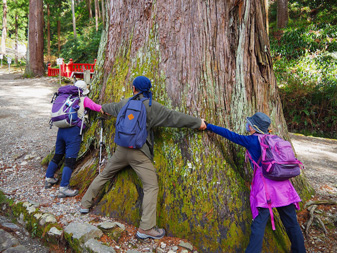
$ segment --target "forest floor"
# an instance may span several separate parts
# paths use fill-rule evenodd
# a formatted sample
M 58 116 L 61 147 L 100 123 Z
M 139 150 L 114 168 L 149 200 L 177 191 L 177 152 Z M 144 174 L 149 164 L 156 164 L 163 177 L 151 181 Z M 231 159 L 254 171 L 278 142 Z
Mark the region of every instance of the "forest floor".
M 44 184 L 45 169 L 40 165 L 41 161 L 53 148 L 57 131 L 56 126 L 49 130 L 49 121 L 51 106 L 50 101 L 53 94 L 59 86 L 59 82 L 57 78 L 46 77 L 25 79 L 21 78 L 22 71 L 13 69 L 9 72 L 7 68 L 0 68 L 0 75 L 0 189 L 10 198 L 21 201 L 31 201 L 39 203 L 41 211 L 55 214 L 59 223 L 65 226 L 73 221 L 87 222 L 98 219 L 106 221 L 107 217 L 98 217 L 92 214 L 82 216 L 78 213 L 80 197 L 61 199 L 56 198 L 57 186 L 45 191 Z M 337 140 L 302 136 L 301 135 L 289 134 L 299 158 L 305 165 L 304 173 L 317 194 L 312 197 L 312 201 L 325 201 L 325 203 L 316 203 L 316 210 L 312 210 L 313 214 L 323 222 L 326 232 L 318 219 L 314 219 L 307 234 L 306 232 L 312 206 L 303 208 L 298 214 L 299 222 L 305 235 L 305 241 L 307 252 L 337 252 L 337 145 Z M 127 232 L 123 238 L 116 244 L 112 244 L 117 252 L 125 252 L 131 247 L 141 252 L 149 251 L 166 243 L 163 252 L 173 246 L 179 244 L 180 238 L 165 237 L 160 240 L 153 240 L 139 241 L 134 236 L 136 228 L 125 223 Z

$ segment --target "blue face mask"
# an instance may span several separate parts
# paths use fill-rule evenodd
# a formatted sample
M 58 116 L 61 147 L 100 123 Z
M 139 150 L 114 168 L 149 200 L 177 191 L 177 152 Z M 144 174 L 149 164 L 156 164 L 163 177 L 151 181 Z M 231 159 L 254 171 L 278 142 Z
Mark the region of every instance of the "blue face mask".
M 249 132 L 251 131 L 249 127 L 249 123 L 246 123 L 246 131 Z

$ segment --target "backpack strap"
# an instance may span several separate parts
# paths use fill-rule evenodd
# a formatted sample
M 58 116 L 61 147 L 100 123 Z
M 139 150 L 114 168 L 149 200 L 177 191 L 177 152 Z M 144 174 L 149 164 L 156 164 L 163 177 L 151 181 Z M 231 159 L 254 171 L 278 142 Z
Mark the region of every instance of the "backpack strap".
M 274 161 L 268 162 L 262 162 L 264 161 L 260 162 L 265 165 L 269 165 L 268 166 L 266 170 L 268 172 L 269 172 L 273 164 L 277 163 L 278 164 L 298 164 L 302 170 L 304 166 L 303 167 L 303 163 L 298 160 L 295 161 L 289 162 L 278 162 Z
M 265 160 L 266 154 L 267 147 L 268 148 L 270 147 L 264 143 L 264 141 L 267 136 L 268 135 L 263 135 L 261 138 L 261 135 L 257 135 L 259 140 L 259 142 L 261 146 L 262 160 Z
M 272 230 L 276 230 L 275 227 L 274 217 L 271 204 L 271 201 L 267 185 L 265 181 L 265 178 L 261 175 L 265 190 L 266 194 L 267 201 L 268 207 L 270 214 L 271 220 Z
M 141 93 L 137 93 L 137 94 L 131 97 L 130 97 L 128 101 L 136 99 Z M 144 97 L 139 100 L 142 101 L 142 102 L 149 99 L 149 98 Z
M 257 168 L 261 167 L 258 165 L 261 161 L 261 156 L 259 159 L 257 164 L 255 161 L 256 160 L 253 160 L 248 150 L 246 150 L 246 155 L 245 153 L 246 161 L 248 161 L 248 158 L 251 162 L 252 164 L 253 162 L 253 169 L 254 173 L 253 177 L 254 179 L 255 175 Z M 253 181 L 252 179 L 251 186 L 253 186 Z
M 254 169 L 255 171 L 255 167 L 260 167 L 259 164 L 261 161 L 261 156 L 258 161 L 259 162 L 255 162 L 255 159 L 254 161 L 250 154 L 248 150 L 246 150 L 246 155 L 245 153 L 246 158 L 246 162 L 248 157 L 249 159 L 253 164 L 254 165 Z

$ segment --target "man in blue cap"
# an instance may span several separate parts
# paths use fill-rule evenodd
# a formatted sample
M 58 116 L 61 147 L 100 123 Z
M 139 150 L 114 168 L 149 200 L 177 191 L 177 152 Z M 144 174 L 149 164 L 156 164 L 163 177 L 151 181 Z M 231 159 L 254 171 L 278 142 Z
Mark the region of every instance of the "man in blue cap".
M 159 190 L 156 171 L 152 163 L 153 157 L 153 146 L 152 129 L 155 127 L 173 127 L 180 128 L 185 127 L 202 130 L 207 129 L 204 120 L 195 117 L 171 110 L 160 104 L 152 99 L 151 86 L 151 82 L 146 76 L 137 76 L 133 82 L 133 94 L 138 95 L 136 99 L 149 98 L 143 102 L 146 109 L 146 126 L 148 134 L 146 143 L 140 149 L 136 149 L 124 147 L 118 145 L 114 154 L 107 164 L 103 172 L 96 177 L 83 197 L 81 203 L 81 208 L 80 212 L 83 214 L 88 213 L 90 208 L 93 204 L 93 200 L 98 194 L 103 187 L 105 183 L 113 178 L 117 172 L 128 166 L 132 167 L 142 182 L 144 194 L 142 205 L 142 214 L 139 228 L 137 232 L 137 237 L 143 239 L 149 238 L 158 239 L 162 238 L 165 234 L 165 230 L 161 228 L 156 228 L 156 211 L 158 190 Z M 116 117 L 121 109 L 128 102 L 127 98 L 118 103 L 112 103 L 103 105 L 101 110 L 110 115 Z

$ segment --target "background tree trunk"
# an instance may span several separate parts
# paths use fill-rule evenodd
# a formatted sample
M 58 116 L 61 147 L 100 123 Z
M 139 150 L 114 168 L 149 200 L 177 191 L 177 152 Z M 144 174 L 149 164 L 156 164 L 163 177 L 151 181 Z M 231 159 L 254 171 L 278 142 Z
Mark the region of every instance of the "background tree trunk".
M 18 53 L 19 55 L 18 48 L 18 44 L 19 43 L 18 39 L 19 41 L 18 36 L 18 25 L 19 27 L 18 20 L 18 13 L 16 10 L 15 15 L 15 54 L 14 63 L 17 64 L 18 62 Z
M 192 115 L 205 118 L 208 122 L 228 128 L 244 135 L 246 118 L 259 110 L 271 116 L 273 132 L 289 139 L 272 67 L 268 37 L 266 32 L 264 0 L 223 1 L 180 0 L 136 1 L 111 1 L 107 3 L 109 27 L 103 33 L 96 68 L 97 74 L 91 86 L 91 96 L 101 103 L 117 102 L 122 98 L 131 96 L 131 83 L 136 76 L 144 75 L 152 79 L 154 99 L 171 108 Z M 158 225 L 165 228 L 168 234 L 188 239 L 202 252 L 241 252 L 248 244 L 252 216 L 250 211 L 249 194 L 252 171 L 249 164 L 244 163 L 244 149 L 227 141 L 223 138 L 208 132 L 200 132 L 187 129 L 160 128 L 155 130 L 155 166 L 157 170 L 160 190 L 158 199 L 157 214 Z M 122 219 L 137 226 L 139 225 L 141 199 L 143 195 L 140 181 L 131 169 L 126 169 L 117 175 L 112 184 L 107 184 L 98 200 L 94 212 Z M 97 162 L 97 151 L 90 148 L 99 137 L 99 120 L 92 118 L 92 124 L 86 132 L 79 157 L 83 157 L 92 150 L 73 175 L 71 183 L 84 191 L 98 173 Z M 267 225 L 264 248 L 280 252 L 289 251 L 289 242 L 278 218 L 276 222 L 277 229 L 275 234 Z M 109 118 L 105 124 L 106 159 L 113 154 L 115 146 L 113 141 L 115 118 Z M 294 184 L 303 200 L 307 200 L 313 192 L 301 175 L 294 180 Z
M 43 0 L 30 0 L 29 5 L 29 27 L 28 42 L 29 59 L 26 66 L 25 73 L 26 76 L 44 76 L 44 71 L 43 52 L 44 46 L 43 29 L 44 25 L 43 12 Z
M 264 0 L 264 4 L 265 4 L 264 10 L 266 11 L 266 16 L 265 14 L 266 22 L 265 20 L 266 26 L 266 31 L 269 36 L 269 0 Z
M 75 11 L 75 5 L 74 0 L 71 1 L 72 17 L 73 29 L 74 37 L 75 41 L 77 39 L 76 26 Z
M 60 57 L 60 56 L 61 50 L 60 52 L 61 46 L 61 17 L 60 17 L 62 10 L 61 11 L 62 6 L 62 2 L 60 1 L 58 1 L 58 10 L 57 25 L 58 47 L 58 57 Z
M 61 50 L 60 52 L 61 45 L 60 37 L 61 35 L 61 22 L 59 18 L 57 21 L 57 26 L 58 42 L 58 56 L 60 56 L 60 55 Z
M 105 27 L 105 4 L 104 0 L 102 0 L 101 5 L 102 3 L 102 19 L 103 27 Z
M 89 13 L 89 19 L 93 18 L 92 17 L 92 11 L 91 4 L 91 0 L 87 0 L 87 5 Z
M 6 54 L 6 46 L 7 28 L 7 0 L 3 0 L 3 12 L 2 29 L 1 47 L 1 52 L 2 54 Z
M 47 21 L 47 49 L 48 53 L 47 57 L 47 61 L 50 63 L 51 50 L 50 43 L 50 13 L 49 2 L 47 5 L 47 16 L 48 14 Z
M 95 2 L 95 19 L 96 31 L 98 31 L 98 25 L 99 11 L 99 5 L 98 0 L 94 0 Z
M 277 28 L 281 29 L 286 27 L 286 26 L 288 22 L 288 0 L 278 0 L 277 7 Z
M 99 0 L 97 0 L 98 16 L 98 18 L 101 19 L 101 14 L 100 7 Z

